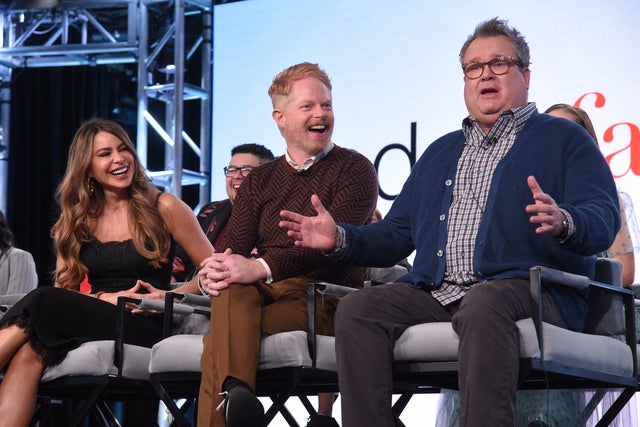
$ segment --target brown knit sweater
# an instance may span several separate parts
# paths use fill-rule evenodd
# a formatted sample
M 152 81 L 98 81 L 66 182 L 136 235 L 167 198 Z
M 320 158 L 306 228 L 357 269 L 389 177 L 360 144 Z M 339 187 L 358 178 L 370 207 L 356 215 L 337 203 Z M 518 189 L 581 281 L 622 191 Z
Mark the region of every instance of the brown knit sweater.
M 320 252 L 294 246 L 293 242 L 278 225 L 280 219 L 279 212 L 284 209 L 310 216 L 317 215 L 310 201 L 311 194 L 317 194 L 325 207 L 336 221 L 358 225 L 369 222 L 377 202 L 378 188 L 376 172 L 370 161 L 355 151 L 335 146 L 333 150 L 306 171 L 299 174 L 288 164 L 284 156 L 253 170 L 243 182 L 236 197 L 227 232 L 220 246 L 220 252 L 230 247 L 234 253 L 249 257 L 254 247 L 270 267 L 274 281 L 295 277 L 300 277 L 337 283 L 354 287 L 362 287 L 366 272 L 364 268 L 345 265 L 334 262 Z

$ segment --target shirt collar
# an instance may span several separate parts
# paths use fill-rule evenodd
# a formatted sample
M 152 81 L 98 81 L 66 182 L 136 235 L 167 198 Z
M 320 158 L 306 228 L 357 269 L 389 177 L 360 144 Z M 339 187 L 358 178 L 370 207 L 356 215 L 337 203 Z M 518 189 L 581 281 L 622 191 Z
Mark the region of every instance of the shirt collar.
M 505 117 L 511 117 L 515 122 L 514 132 L 519 133 L 526 122 L 536 109 L 537 108 L 535 102 L 530 102 L 522 106 L 516 107 L 512 109 L 503 111 L 498 118 Z M 472 127 L 477 123 L 477 119 L 474 116 L 470 115 L 463 119 L 462 126 L 465 129 Z
M 514 115 L 515 121 L 515 131 L 518 135 L 528 120 L 531 116 L 537 109 L 535 102 L 530 102 L 525 105 L 512 110 Z
M 332 150 L 334 146 L 333 142 L 329 142 L 329 143 L 325 149 L 319 153 L 306 159 L 301 165 L 297 164 L 289 155 L 288 151 L 286 151 L 285 156 L 286 160 L 295 170 L 299 171 L 303 171 L 309 169 L 312 165 L 316 163 L 328 154 Z

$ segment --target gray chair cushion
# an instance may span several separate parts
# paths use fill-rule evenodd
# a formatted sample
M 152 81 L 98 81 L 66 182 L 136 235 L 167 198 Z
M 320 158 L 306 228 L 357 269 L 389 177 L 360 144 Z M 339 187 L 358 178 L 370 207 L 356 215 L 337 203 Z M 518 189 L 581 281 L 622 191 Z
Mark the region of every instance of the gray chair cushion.
M 633 372 L 633 356 L 630 348 L 626 343 L 611 337 L 579 333 L 548 324 L 543 323 L 544 355 L 544 360 L 557 362 L 566 365 L 614 375 L 631 376 Z
M 65 359 L 58 365 L 45 369 L 41 381 L 46 382 L 63 377 L 84 375 L 93 376 L 116 375 L 118 370 L 114 362 L 115 343 L 111 340 L 85 342 L 77 348 L 69 352 Z M 149 363 L 151 356 L 151 349 L 133 345 L 125 344 L 123 359 L 124 363 L 122 375 L 127 378 L 138 379 L 149 379 Z
M 420 362 L 430 361 L 434 362 L 451 361 L 456 361 L 458 357 L 459 338 L 453 330 L 450 322 L 435 322 L 415 325 L 405 330 L 395 343 L 394 352 L 394 360 L 400 362 Z M 539 357 L 540 353 L 532 319 L 524 319 L 517 322 L 520 338 L 520 356 L 524 358 L 533 357 Z
M 202 335 L 188 334 L 174 335 L 157 342 L 152 348 L 149 369 L 149 373 L 176 372 L 200 372 L 200 358 L 203 350 Z
M 289 366 L 311 366 L 311 358 L 308 350 L 307 335 L 306 331 L 294 331 L 276 334 L 265 338 L 261 341 L 260 346 L 258 369 L 260 370 L 284 367 Z
M 329 336 L 317 336 L 317 353 L 316 366 L 321 369 L 332 371 L 337 371 L 336 357 L 335 350 L 335 337 Z
M 309 353 L 306 332 L 298 330 L 289 332 L 280 333 L 267 337 L 261 341 L 258 368 L 260 370 L 277 368 L 281 367 L 304 366 L 311 366 L 312 361 Z M 316 342 L 317 349 L 316 356 L 316 367 L 322 369 L 336 371 L 335 342 L 333 337 L 318 335 Z
M 159 342 L 152 347 L 149 368 L 149 373 L 176 372 L 200 372 L 200 357 L 203 349 L 202 336 L 198 335 L 174 335 Z M 259 356 L 258 369 L 261 370 L 285 367 L 312 366 L 305 331 L 292 331 L 277 334 L 267 337 L 261 341 Z M 336 371 L 334 344 L 334 337 L 318 336 L 317 343 L 318 348 L 317 357 L 317 368 Z
M 453 330 L 450 322 L 436 322 L 432 323 L 419 324 L 408 328 L 404 332 L 396 341 L 394 349 L 394 360 L 404 362 L 427 361 L 453 361 L 457 360 L 458 345 L 459 341 L 457 334 Z
M 543 323 L 544 360 L 615 375 L 631 375 L 633 368 L 632 352 L 626 344 L 608 336 L 578 333 Z M 415 325 L 407 329 L 394 344 L 394 359 L 398 362 L 444 362 L 457 360 L 459 339 L 448 321 Z M 203 347 L 201 335 L 175 335 L 159 342 L 153 348 L 149 369 L 150 373 L 173 372 L 200 372 L 199 361 Z M 258 370 L 284 367 L 311 366 L 306 331 L 292 331 L 273 335 L 262 340 L 260 347 Z M 596 298 L 595 307 L 591 307 L 590 328 L 598 333 L 613 335 L 623 329 L 622 309 L 617 300 Z M 533 320 L 529 318 L 517 322 L 520 344 L 520 357 L 540 359 L 541 355 Z M 316 366 L 321 369 L 336 371 L 335 342 L 333 337 L 317 336 Z M 609 259 L 601 260 L 597 264 L 596 280 L 620 286 L 620 263 Z M 587 286 L 590 280 L 576 276 L 578 287 Z M 567 274 L 557 272 L 563 276 Z
M 122 376 L 126 378 L 149 380 L 149 365 L 151 357 L 151 349 L 149 348 L 135 345 L 125 344 L 124 348 Z M 114 364 L 114 373 L 118 373 Z
M 633 371 L 633 362 L 630 348 L 623 342 L 610 337 L 575 332 L 545 323 L 543 323 L 544 360 L 615 375 L 630 375 Z M 459 339 L 448 322 L 415 325 L 407 329 L 396 342 L 394 353 L 395 360 L 401 362 L 456 361 Z M 520 337 L 520 358 L 540 358 L 540 351 L 534 325 L 531 318 L 516 321 Z
M 628 346 L 615 338 L 579 333 L 543 323 L 543 335 L 545 342 L 544 360 L 615 375 L 631 375 L 633 368 L 632 354 Z M 456 361 L 459 341 L 449 322 L 441 322 L 415 325 L 407 329 L 396 342 L 394 350 L 394 359 L 399 362 L 427 362 Z M 175 335 L 159 342 L 153 348 L 149 369 L 151 373 L 172 372 L 200 372 L 199 360 L 202 352 L 202 335 Z M 260 348 L 258 369 L 262 370 L 280 367 L 311 366 L 305 331 L 293 331 L 273 335 L 262 340 Z M 525 358 L 540 358 L 540 351 L 533 321 L 529 318 L 516 322 L 520 338 L 520 357 Z M 335 338 L 326 336 L 317 336 L 317 368 L 336 371 Z

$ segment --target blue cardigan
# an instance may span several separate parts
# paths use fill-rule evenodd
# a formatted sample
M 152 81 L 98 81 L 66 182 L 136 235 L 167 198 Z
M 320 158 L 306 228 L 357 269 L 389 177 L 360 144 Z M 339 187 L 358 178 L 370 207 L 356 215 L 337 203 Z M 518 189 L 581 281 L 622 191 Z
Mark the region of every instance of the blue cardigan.
M 508 152 L 498 165 L 493 176 L 484 215 L 476 239 L 473 263 L 476 278 L 480 281 L 504 278 L 529 278 L 529 268 L 537 264 L 594 278 L 596 254 L 609 248 L 620 226 L 620 217 L 615 185 L 609 167 L 591 137 L 578 125 L 568 120 L 534 112 Z M 386 217 L 381 222 L 359 227 L 342 224 L 346 232 L 346 248 L 337 255 L 338 260 L 354 264 L 381 267 L 391 266 L 416 251 L 413 270 L 397 280 L 423 289 L 436 289 L 441 285 L 445 270 L 448 212 L 455 182 L 457 164 L 465 142 L 463 134 L 461 130 L 444 135 L 430 145 L 416 164 Z M 534 202 L 527 184 L 528 175 L 534 175 L 543 190 L 553 198 L 559 206 L 569 212 L 575 224 L 575 233 L 562 244 L 555 238 L 535 233 L 536 225 L 530 223 L 525 206 Z M 550 291 L 569 328 L 582 331 L 587 311 L 586 295 L 570 289 L 555 288 Z

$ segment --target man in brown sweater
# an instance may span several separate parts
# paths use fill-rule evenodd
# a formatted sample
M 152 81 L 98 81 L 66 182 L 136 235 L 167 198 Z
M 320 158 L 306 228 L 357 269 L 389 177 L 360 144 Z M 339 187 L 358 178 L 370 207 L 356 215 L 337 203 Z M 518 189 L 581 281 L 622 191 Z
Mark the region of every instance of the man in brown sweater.
M 287 210 L 313 214 L 309 201 L 312 194 L 316 194 L 326 203 L 331 214 L 344 222 L 357 225 L 369 222 L 377 200 L 377 179 L 374 167 L 365 157 L 353 151 L 334 145 L 331 140 L 334 123 L 330 79 L 316 64 L 302 63 L 290 67 L 276 76 L 269 90 L 273 106 L 273 116 L 286 143 L 286 154 L 272 162 L 254 169 L 239 189 L 227 232 L 221 246 L 223 250 L 207 259 L 199 273 L 203 290 L 212 296 L 211 330 L 204 338 L 204 349 L 201 361 L 202 379 L 199 399 L 198 426 L 264 426 L 263 408 L 254 393 L 260 339 L 276 333 L 294 330 L 306 330 L 306 284 L 320 279 L 361 288 L 366 276 L 366 269 L 333 262 L 320 253 L 295 246 L 278 225 L 280 211 Z M 333 316 L 338 300 L 325 300 L 319 308 L 321 334 L 333 334 Z M 250 254 L 255 247 L 258 253 L 256 258 Z M 221 411 L 214 410 L 224 400 Z

